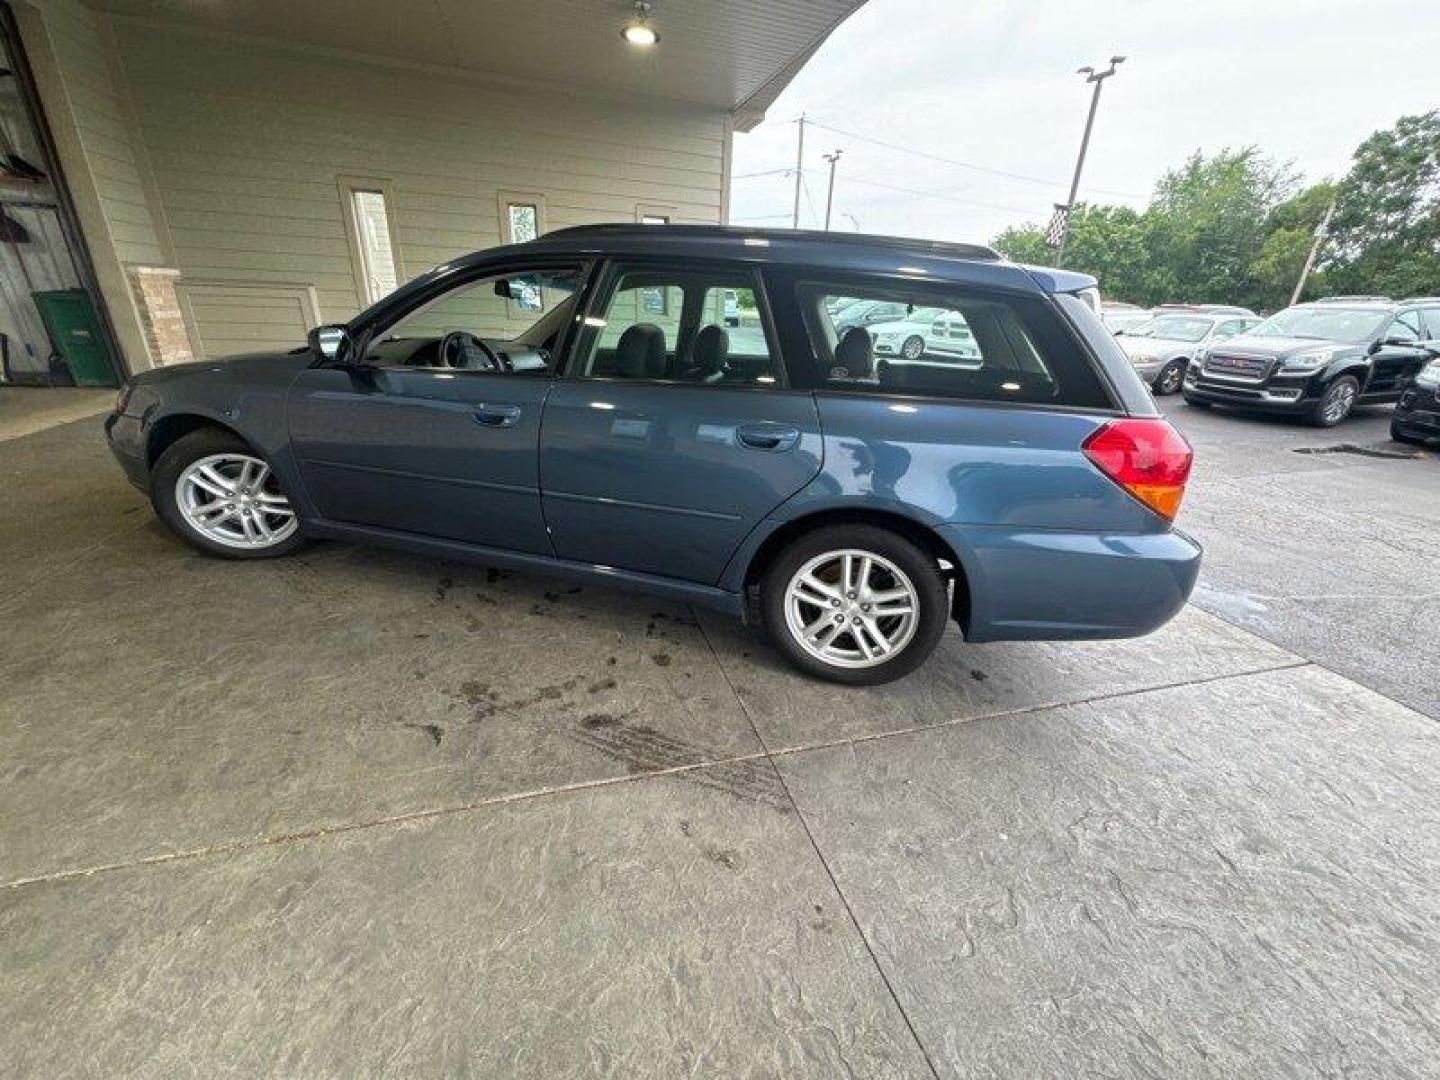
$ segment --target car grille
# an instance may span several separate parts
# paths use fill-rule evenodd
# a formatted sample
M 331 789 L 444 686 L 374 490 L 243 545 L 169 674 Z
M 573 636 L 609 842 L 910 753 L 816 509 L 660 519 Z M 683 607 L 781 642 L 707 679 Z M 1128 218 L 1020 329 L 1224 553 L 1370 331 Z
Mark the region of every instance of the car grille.
M 1221 353 L 1212 353 L 1205 361 L 1203 368 L 1205 374 L 1223 378 L 1230 378 L 1248 381 L 1262 381 L 1269 375 L 1274 361 L 1268 357 L 1258 357 Z

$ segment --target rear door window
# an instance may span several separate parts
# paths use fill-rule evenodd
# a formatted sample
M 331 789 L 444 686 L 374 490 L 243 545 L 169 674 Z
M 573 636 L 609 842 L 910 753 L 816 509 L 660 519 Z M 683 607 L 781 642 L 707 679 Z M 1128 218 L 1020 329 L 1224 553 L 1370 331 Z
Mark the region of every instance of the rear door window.
M 808 379 L 815 388 L 896 395 L 911 395 L 1069 407 L 1111 408 L 1112 403 L 1086 354 L 1048 304 L 1040 297 L 878 282 L 867 285 L 799 281 L 793 289 L 815 358 Z M 889 318 L 858 324 L 844 316 L 859 299 L 884 303 Z

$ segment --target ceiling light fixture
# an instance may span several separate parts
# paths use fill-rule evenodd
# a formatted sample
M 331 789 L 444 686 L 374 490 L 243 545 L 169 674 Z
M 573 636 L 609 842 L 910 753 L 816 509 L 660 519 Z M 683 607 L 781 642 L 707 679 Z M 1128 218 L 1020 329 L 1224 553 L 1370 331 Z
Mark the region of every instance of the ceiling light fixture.
M 647 20 L 651 7 L 650 3 L 641 0 L 637 0 L 635 7 L 636 16 L 635 21 L 622 28 L 621 35 L 626 42 L 632 45 L 640 47 L 647 47 L 655 45 L 659 40 L 659 35 L 653 28 L 649 26 Z

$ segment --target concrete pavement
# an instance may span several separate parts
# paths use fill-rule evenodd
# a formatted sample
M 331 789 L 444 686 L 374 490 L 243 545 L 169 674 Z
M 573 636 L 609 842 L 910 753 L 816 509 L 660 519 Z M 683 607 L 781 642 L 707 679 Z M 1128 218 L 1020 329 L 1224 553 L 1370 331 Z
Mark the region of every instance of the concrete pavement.
M 1345 677 L 1298 628 L 1314 617 L 1298 588 L 1285 609 L 1251 577 L 1286 567 L 1247 553 L 1268 538 L 1302 546 L 1322 505 L 1380 579 L 1431 524 L 1427 479 L 1440 462 L 1292 454 L 1289 441 L 1317 442 L 1314 430 L 1249 427 L 1220 416 L 1179 417 L 1203 456 L 1185 520 L 1212 548 L 1199 603 L 1151 639 L 1119 643 L 967 646 L 952 632 L 926 670 L 887 689 L 845 692 L 799 678 L 738 624 L 650 599 L 389 553 L 322 544 L 289 561 L 232 565 L 202 558 L 165 533 L 109 462 L 91 419 L 0 443 L 0 552 L 0 1018 L 0 1075 L 340 1075 L 610 1076 L 1427 1075 L 1439 1053 L 1440 735 L 1430 719 Z M 1394 528 L 1364 532 L 1383 500 L 1420 508 Z M 1417 665 L 1380 664 L 1398 698 L 1419 686 Z M 1302 500 L 1270 497 L 1295 477 L 1311 486 Z

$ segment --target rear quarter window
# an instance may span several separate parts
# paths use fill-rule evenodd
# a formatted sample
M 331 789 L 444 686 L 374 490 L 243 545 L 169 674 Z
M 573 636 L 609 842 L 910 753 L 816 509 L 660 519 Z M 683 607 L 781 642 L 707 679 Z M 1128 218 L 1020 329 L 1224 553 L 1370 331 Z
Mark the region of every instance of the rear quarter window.
M 1109 409 L 1115 406 L 1085 351 L 1044 298 L 1016 293 L 881 281 L 872 282 L 808 280 L 796 279 L 792 292 L 808 341 L 807 364 L 797 364 L 794 378 L 814 388 L 905 396 L 923 396 L 1056 407 Z M 839 298 L 886 302 L 891 318 L 857 327 L 835 317 Z

